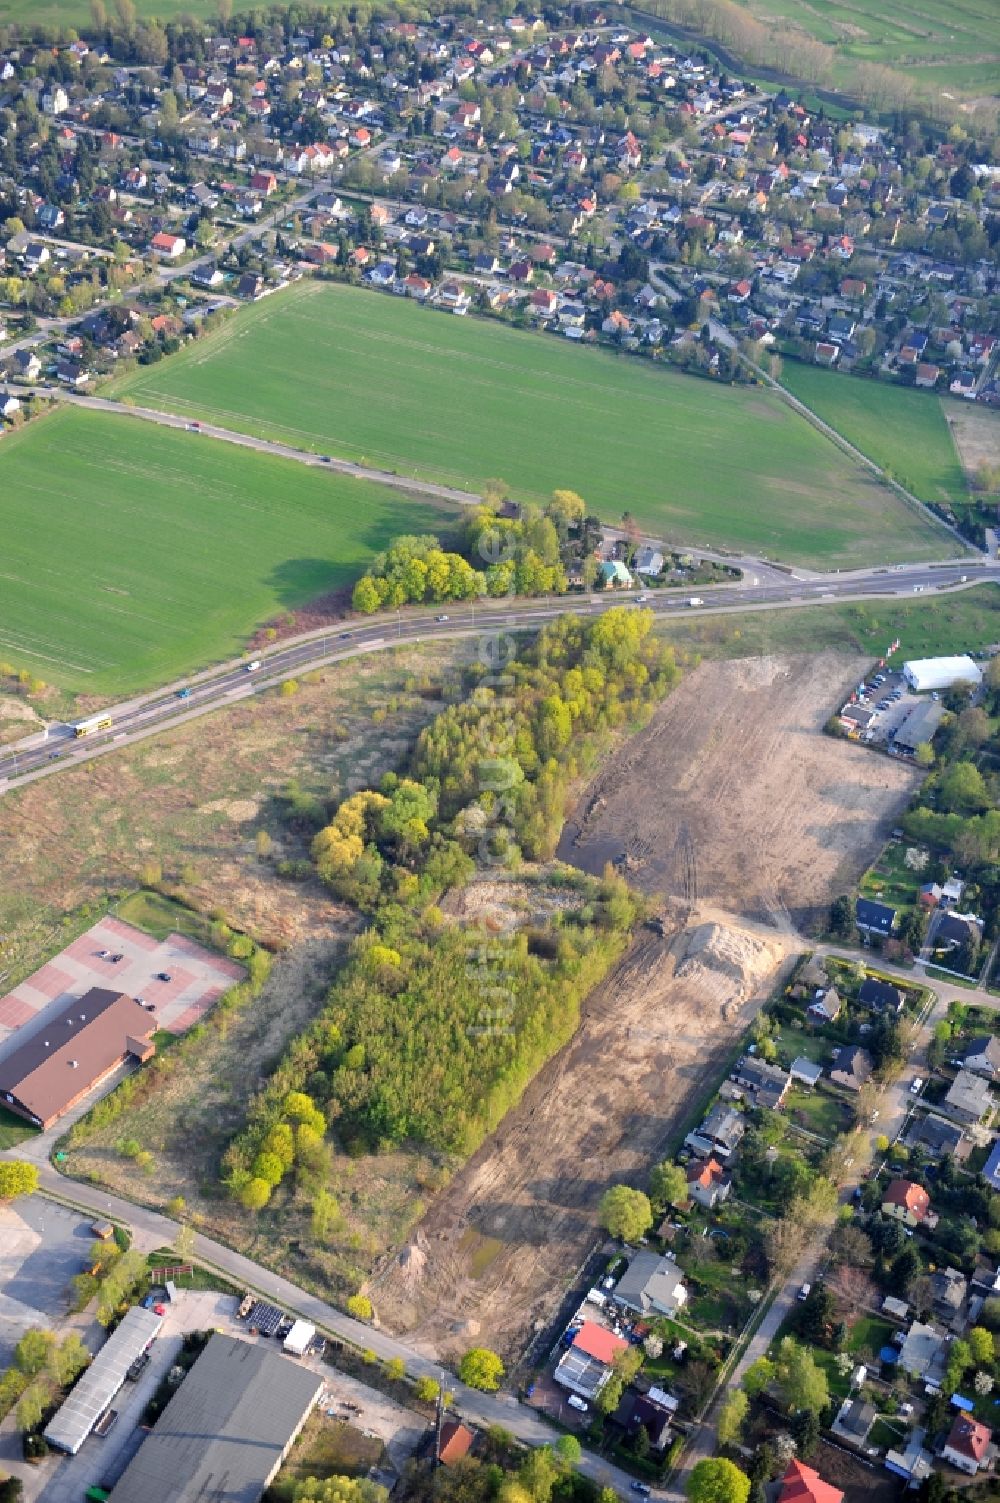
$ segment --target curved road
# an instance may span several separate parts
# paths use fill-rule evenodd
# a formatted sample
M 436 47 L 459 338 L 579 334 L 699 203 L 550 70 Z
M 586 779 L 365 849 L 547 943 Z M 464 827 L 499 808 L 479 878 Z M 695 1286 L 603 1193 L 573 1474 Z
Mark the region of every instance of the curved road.
M 640 602 L 664 618 L 690 616 L 689 597 L 663 589 L 628 597 L 606 594 L 454 604 L 438 615 L 414 608 L 345 624 L 343 629 L 325 628 L 298 636 L 261 653 L 255 670 L 243 657 L 106 709 L 111 727 L 77 739 L 70 724 L 57 724 L 0 751 L 0 795 L 35 778 L 50 775 L 213 710 L 312 669 L 406 643 L 537 629 L 540 623 L 564 613 L 595 614 L 627 601 Z M 785 573 L 759 560 L 735 558 L 727 561 L 744 570 L 742 582 L 704 588 L 698 615 L 830 604 L 835 602 L 909 598 L 922 593 L 967 588 L 986 581 L 1000 582 L 1000 561 L 950 561 L 939 565 L 917 564 L 825 575 Z

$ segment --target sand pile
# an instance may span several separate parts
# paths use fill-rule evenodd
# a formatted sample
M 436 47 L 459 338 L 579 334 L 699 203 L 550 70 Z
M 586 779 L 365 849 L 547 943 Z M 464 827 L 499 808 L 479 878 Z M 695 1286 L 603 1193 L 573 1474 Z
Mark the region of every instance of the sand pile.
M 685 936 L 683 957 L 675 974 L 697 992 L 705 1002 L 715 1005 L 725 1014 L 748 998 L 759 984 L 771 974 L 782 953 L 782 948 L 744 930 L 716 922 L 706 922 L 696 926 Z

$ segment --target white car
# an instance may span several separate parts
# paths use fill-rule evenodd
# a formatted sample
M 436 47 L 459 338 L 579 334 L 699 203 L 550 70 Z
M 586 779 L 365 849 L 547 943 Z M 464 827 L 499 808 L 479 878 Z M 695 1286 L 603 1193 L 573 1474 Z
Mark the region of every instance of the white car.
M 589 1412 L 589 1406 L 582 1398 L 575 1394 L 570 1394 L 567 1401 L 570 1407 L 582 1413 Z
M 913 1079 L 909 1088 L 911 1094 L 919 1095 L 923 1087 L 924 1083 L 922 1077 L 918 1076 Z

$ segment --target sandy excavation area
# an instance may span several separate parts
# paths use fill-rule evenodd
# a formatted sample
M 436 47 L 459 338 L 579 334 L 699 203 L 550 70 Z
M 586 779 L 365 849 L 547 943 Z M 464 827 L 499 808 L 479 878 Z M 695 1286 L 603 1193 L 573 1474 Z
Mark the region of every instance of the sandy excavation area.
M 807 929 L 838 892 L 847 891 L 880 848 L 887 831 L 908 802 L 920 776 L 914 768 L 823 733 L 822 727 L 859 678 L 859 659 L 831 654 L 702 663 L 664 703 L 646 728 L 611 761 L 585 791 L 564 833 L 558 855 L 565 861 L 599 873 L 607 861 L 623 861 L 630 881 L 646 892 L 708 900 L 735 915 Z
M 589 998 L 575 1038 L 539 1073 L 520 1104 L 429 1209 L 408 1246 L 376 1270 L 370 1288 L 380 1319 L 430 1353 L 452 1357 L 478 1339 L 513 1360 L 553 1318 L 577 1270 L 599 1238 L 594 1211 L 606 1186 L 622 1180 L 640 1184 L 719 1069 L 734 1038 L 773 989 L 782 968 L 804 945 L 798 929 L 861 871 L 909 796 L 917 778 L 910 768 L 822 734 L 822 726 L 858 675 L 858 660 L 832 655 L 703 664 L 684 681 L 640 735 L 629 742 L 580 799 L 581 827 L 569 829 L 559 855 L 595 871 L 628 851 L 631 880 L 663 895 L 664 934 L 644 930 L 606 982 Z
M 718 923 L 718 917 L 677 902 L 669 907 L 664 937 L 645 929 L 617 968 L 588 999 L 582 1024 L 571 1042 L 540 1072 L 515 1110 L 440 1196 L 419 1226 L 414 1240 L 371 1281 L 370 1292 L 381 1320 L 431 1354 L 458 1355 L 478 1338 L 510 1360 L 519 1354 L 534 1331 L 551 1321 L 562 1293 L 599 1235 L 594 1213 L 602 1192 L 621 1179 L 640 1183 L 681 1115 L 704 1092 L 706 1075 L 719 1065 L 735 1030 L 747 1024 L 790 948 L 787 938 L 762 927 L 755 933 Z

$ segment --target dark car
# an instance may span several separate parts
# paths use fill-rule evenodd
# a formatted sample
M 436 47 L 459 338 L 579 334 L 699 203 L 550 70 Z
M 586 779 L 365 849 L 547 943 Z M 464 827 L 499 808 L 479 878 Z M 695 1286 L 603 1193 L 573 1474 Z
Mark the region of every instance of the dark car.
M 633 1481 L 630 1485 L 631 1490 L 645 1497 L 651 1495 L 651 1488 L 649 1485 L 639 1481 Z
M 138 1380 L 145 1368 L 149 1363 L 152 1358 L 148 1350 L 141 1353 L 130 1365 L 127 1370 L 127 1378 L 133 1382 Z
M 321 462 L 329 464 L 333 461 L 331 461 L 331 456 L 327 455 L 323 455 L 321 458 Z
M 178 699 L 187 699 L 190 697 L 191 691 L 187 686 L 175 692 Z
M 155 975 L 156 980 L 167 983 L 170 982 L 172 978 L 170 973 L 160 972 Z

